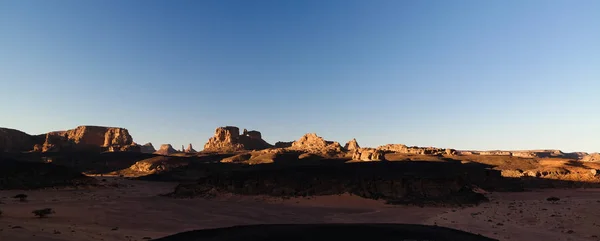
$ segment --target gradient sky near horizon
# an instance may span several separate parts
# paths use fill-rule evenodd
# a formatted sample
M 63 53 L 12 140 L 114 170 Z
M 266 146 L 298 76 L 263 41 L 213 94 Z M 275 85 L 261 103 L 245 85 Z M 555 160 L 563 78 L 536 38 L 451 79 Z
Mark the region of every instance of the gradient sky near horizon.
M 343 143 L 355 137 L 362 146 L 375 146 L 388 143 L 468 149 L 531 149 L 550 148 L 568 151 L 600 152 L 600 0 L 516 0 L 494 1 L 466 0 L 259 0 L 145 1 L 87 0 L 60 0 L 56 1 L 2 0 L 0 6 L 0 126 L 37 134 L 84 125 L 118 126 L 128 128 L 137 143 L 171 143 L 176 148 L 191 143 L 199 150 L 218 126 L 232 125 L 262 132 L 264 139 L 270 142 L 294 140 L 309 132 Z

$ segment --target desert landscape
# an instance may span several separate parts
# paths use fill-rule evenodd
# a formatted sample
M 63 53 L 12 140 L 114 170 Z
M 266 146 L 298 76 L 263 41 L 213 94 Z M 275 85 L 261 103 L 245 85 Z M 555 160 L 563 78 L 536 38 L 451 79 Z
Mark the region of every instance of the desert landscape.
M 344 239 L 355 240 L 364 239 L 361 233 L 380 233 L 384 240 L 394 234 L 394 240 L 600 240 L 600 211 L 595 208 L 600 201 L 600 155 L 595 153 L 566 153 L 555 150 L 481 151 L 389 144 L 377 147 L 361 147 L 355 138 L 344 145 L 324 139 L 315 133 L 309 133 L 292 142 L 266 143 L 259 131 L 250 131 L 231 126 L 217 128 L 200 152 L 190 145 L 177 150 L 168 144 L 163 144 L 156 150 L 152 144 L 137 144 L 125 128 L 80 126 L 70 130 L 33 135 L 7 128 L 0 129 L 0 211 L 0 240 L 235 240 L 239 239 L 262 240 L 257 234 L 265 233 L 288 240 L 316 240 L 307 233 L 323 235 L 345 233 Z M 221 232 L 219 228 L 233 228 Z

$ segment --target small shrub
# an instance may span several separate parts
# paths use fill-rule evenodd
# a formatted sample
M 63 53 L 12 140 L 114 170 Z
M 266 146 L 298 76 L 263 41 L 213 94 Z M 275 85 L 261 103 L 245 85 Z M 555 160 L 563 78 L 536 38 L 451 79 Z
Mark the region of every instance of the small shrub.
M 20 194 L 16 195 L 12 198 L 19 199 L 20 202 L 24 202 L 28 201 L 26 200 L 28 196 L 25 194 Z
M 51 214 L 53 214 L 56 212 L 51 208 L 43 208 L 45 209 L 41 209 L 32 211 L 32 213 L 36 216 L 40 218 L 44 218 Z
M 560 200 L 560 198 L 556 197 L 548 197 L 546 200 L 554 203 Z

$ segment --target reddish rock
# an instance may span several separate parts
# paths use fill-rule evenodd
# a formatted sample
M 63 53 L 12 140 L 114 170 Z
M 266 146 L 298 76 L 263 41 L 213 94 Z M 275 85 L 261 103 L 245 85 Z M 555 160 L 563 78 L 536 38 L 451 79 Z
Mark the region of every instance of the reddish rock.
M 260 132 L 256 131 L 250 131 L 244 130 L 241 136 L 238 127 L 230 126 L 220 127 L 215 130 L 214 136 L 210 138 L 204 147 L 204 151 L 209 152 L 234 152 L 244 150 L 260 150 L 272 147 L 273 146 L 263 140 Z

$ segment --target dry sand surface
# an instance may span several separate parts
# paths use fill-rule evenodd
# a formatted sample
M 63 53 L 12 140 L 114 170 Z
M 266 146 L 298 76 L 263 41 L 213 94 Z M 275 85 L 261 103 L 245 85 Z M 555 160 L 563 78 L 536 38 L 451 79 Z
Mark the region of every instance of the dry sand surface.
M 0 240 L 20 241 L 97 240 L 141 240 L 160 237 L 188 230 L 247 224 L 274 223 L 403 223 L 434 224 L 463 230 L 502 240 L 599 240 L 600 232 L 600 189 L 547 190 L 519 193 L 498 193 L 488 194 L 493 201 L 476 207 L 462 208 L 443 208 L 404 206 L 390 206 L 378 201 L 368 200 L 348 195 L 289 199 L 285 200 L 260 197 L 245 197 L 226 195 L 210 200 L 200 199 L 173 199 L 156 195 L 171 192 L 176 184 L 127 180 L 110 176 L 107 183 L 120 183 L 122 187 L 25 191 L 0 191 L 0 208 L 3 212 L 0 222 Z M 34 218 L 30 211 L 46 207 L 55 209 L 56 213 L 48 218 Z M 29 202 L 19 202 L 10 197 L 25 192 L 29 197 Z M 560 201 L 552 203 L 545 200 L 550 196 L 561 197 Z

